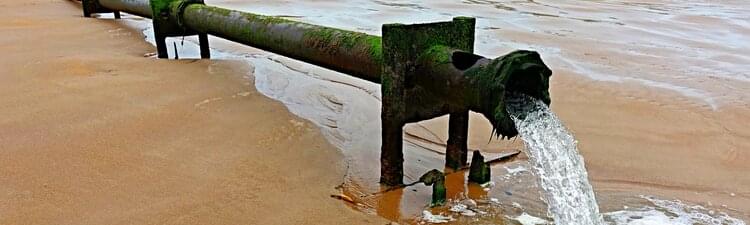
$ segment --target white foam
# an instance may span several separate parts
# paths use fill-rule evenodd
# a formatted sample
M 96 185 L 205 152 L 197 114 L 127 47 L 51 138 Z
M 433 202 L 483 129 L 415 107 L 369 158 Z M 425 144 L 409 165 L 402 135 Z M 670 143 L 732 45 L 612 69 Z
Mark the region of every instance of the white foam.
M 449 211 L 453 212 L 458 213 L 464 216 L 470 216 L 468 217 L 474 216 L 477 214 L 476 212 L 470 209 L 469 210 L 469 206 L 459 203 L 458 203 L 450 207 Z
M 520 215 L 516 217 L 510 218 L 517 221 L 523 225 L 539 225 L 550 224 L 550 222 L 546 220 L 536 217 L 530 215 L 524 212 Z
M 717 212 L 698 205 L 688 205 L 678 200 L 663 200 L 648 196 L 640 196 L 654 204 L 654 206 L 649 206 L 636 209 L 628 209 L 604 214 L 609 224 L 618 225 L 692 225 L 696 224 L 717 225 L 746 225 L 744 221 L 732 217 L 722 212 Z
M 462 212 L 468 209 L 469 208 L 465 205 L 459 203 L 454 205 L 449 209 L 449 211 L 456 212 Z
M 422 221 L 430 223 L 447 223 L 454 220 L 453 218 L 449 216 L 437 215 L 432 214 L 430 211 L 424 210 L 423 212 Z
M 511 168 L 506 166 L 505 169 L 507 170 L 508 174 L 514 174 L 512 175 L 519 173 L 524 172 L 529 170 L 523 166 L 520 165 L 514 168 Z

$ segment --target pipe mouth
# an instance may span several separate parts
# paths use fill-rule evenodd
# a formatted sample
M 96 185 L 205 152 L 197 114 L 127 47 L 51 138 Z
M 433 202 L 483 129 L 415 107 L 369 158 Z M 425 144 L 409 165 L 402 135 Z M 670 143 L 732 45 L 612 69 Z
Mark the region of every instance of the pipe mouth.
M 479 60 L 484 58 L 484 57 L 470 53 L 461 51 L 454 51 L 451 55 L 451 61 L 453 65 L 456 69 L 461 70 L 463 71 L 468 69 L 475 65 Z
M 549 89 L 549 78 L 551 75 L 551 70 L 539 60 L 538 62 L 526 62 L 520 65 L 520 71 L 512 74 L 506 85 L 507 89 L 505 93 L 507 99 L 509 94 L 523 94 L 542 101 L 548 105 L 552 102 L 551 101 L 548 89 Z
M 494 104 L 485 109 L 484 115 L 492 123 L 494 136 L 503 139 L 509 139 L 519 134 L 507 108 L 512 94 L 523 94 L 542 101 L 548 105 L 551 103 L 549 92 L 549 79 L 553 72 L 546 66 L 537 52 L 529 51 L 516 51 L 499 58 L 492 60 L 498 65 L 497 69 L 496 80 L 504 87 L 500 90 L 495 90 L 500 93 L 494 94 L 491 99 L 497 100 Z

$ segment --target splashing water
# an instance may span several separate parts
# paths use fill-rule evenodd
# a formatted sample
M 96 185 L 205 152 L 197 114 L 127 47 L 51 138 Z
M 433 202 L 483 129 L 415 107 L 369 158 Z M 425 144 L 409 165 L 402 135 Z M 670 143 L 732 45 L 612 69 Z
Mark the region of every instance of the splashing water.
M 579 224 L 584 225 L 599 225 L 603 224 L 602 216 L 599 211 L 592 187 L 588 180 L 582 156 L 578 154 L 577 142 L 571 134 L 560 121 L 543 102 L 521 94 L 509 96 L 508 101 L 508 111 L 515 124 L 520 136 L 525 142 L 530 159 L 541 186 L 545 192 L 543 196 L 548 206 L 548 212 L 556 224 L 567 225 Z

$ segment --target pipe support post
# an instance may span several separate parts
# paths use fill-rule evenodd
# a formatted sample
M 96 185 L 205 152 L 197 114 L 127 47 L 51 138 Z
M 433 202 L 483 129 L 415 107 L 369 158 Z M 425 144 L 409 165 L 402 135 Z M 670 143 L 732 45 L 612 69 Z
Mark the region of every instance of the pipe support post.
M 166 37 L 176 37 L 198 35 L 201 54 L 201 58 L 210 58 L 208 43 L 207 33 L 200 33 L 184 25 L 184 12 L 187 7 L 194 4 L 204 5 L 203 0 L 150 0 L 150 4 L 152 12 L 152 20 L 154 28 L 154 35 L 157 48 L 157 54 L 159 58 L 169 58 L 166 43 Z

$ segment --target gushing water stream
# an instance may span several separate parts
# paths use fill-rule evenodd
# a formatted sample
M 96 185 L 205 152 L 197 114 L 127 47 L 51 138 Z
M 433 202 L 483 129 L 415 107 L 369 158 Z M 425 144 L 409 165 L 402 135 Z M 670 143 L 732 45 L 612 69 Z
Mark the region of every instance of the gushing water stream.
M 604 223 L 596 201 L 592 187 L 588 181 L 587 174 L 582 156 L 577 152 L 577 142 L 572 135 L 563 125 L 557 117 L 543 102 L 524 95 L 514 95 L 508 98 L 508 111 L 515 123 L 520 136 L 525 143 L 535 173 L 544 192 L 543 197 L 548 205 L 548 212 L 556 224 L 567 225 L 599 225 Z

